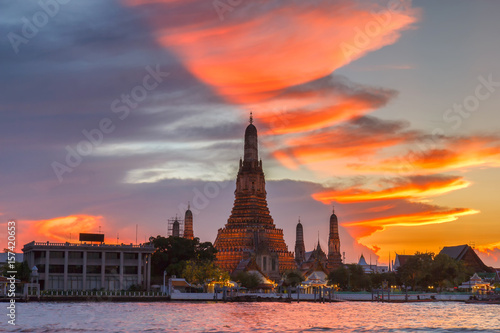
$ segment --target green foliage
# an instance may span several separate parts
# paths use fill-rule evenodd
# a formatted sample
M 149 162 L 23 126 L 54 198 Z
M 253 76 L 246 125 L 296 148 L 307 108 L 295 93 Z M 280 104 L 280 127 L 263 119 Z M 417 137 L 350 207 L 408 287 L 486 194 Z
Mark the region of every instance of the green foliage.
M 349 282 L 351 289 L 355 291 L 365 290 L 369 290 L 371 286 L 371 283 L 370 278 L 364 271 L 363 267 L 359 265 L 355 264 L 351 264 L 349 265 L 348 266 L 350 275 L 349 276 L 350 281 Z
M 284 279 L 284 283 L 282 283 L 286 286 L 290 286 L 295 287 L 301 284 L 305 279 L 301 272 L 297 270 L 293 270 L 285 273 Z
M 388 286 L 397 285 L 396 273 L 392 272 L 387 272 L 385 273 L 377 273 L 369 274 L 371 280 L 371 284 L 372 288 L 382 289 L 384 282 L 386 282 Z
M 229 280 L 229 274 L 216 266 L 213 262 L 207 261 L 187 261 L 182 275 L 189 283 L 194 283 L 199 284 L 204 286 L 206 283 L 211 281 L 220 282 Z
M 430 252 L 422 253 L 416 251 L 416 254 L 410 257 L 405 263 L 405 264 L 398 268 L 398 276 L 400 280 L 404 285 L 412 287 L 412 290 L 416 290 L 417 286 L 425 290 L 430 285 L 432 281 L 431 268 L 434 256 L 434 253 Z
M 434 253 L 423 253 L 417 252 L 414 256 L 410 257 L 398 270 L 397 275 L 401 283 L 412 287 L 412 290 L 425 290 L 430 286 L 434 286 L 441 290 L 446 287 L 451 287 L 456 286 L 465 281 L 471 276 L 473 272 L 469 271 L 462 261 L 457 261 L 445 254 L 440 254 L 434 257 Z
M 242 287 L 244 287 L 250 290 L 253 290 L 257 288 L 262 282 L 261 278 L 256 274 L 252 273 L 244 272 L 240 272 L 234 277 L 235 281 L 240 283 Z
M 15 262 L 14 265 L 14 269 L 10 268 L 8 263 L 6 263 L 2 266 L 1 271 L 1 275 L 7 277 L 11 275 L 6 272 L 11 271 L 16 271 L 16 279 L 18 279 L 22 281 L 23 282 L 30 282 L 31 270 L 32 269 L 28 266 L 27 261 L 23 261 L 25 262 Z
M 457 261 L 445 254 L 438 254 L 434 259 L 431 265 L 432 284 L 441 290 L 446 287 L 452 287 L 458 285 L 467 280 L 472 274 L 466 267 L 462 261 Z
M 158 277 L 163 277 L 163 271 L 166 270 L 168 275 L 182 276 L 184 269 L 185 271 L 187 261 L 204 262 L 211 262 L 215 260 L 216 250 L 210 242 L 206 242 L 200 243 L 199 238 L 195 238 L 191 240 L 179 237 L 175 237 L 171 236 L 167 238 L 160 236 L 155 237 L 150 237 L 150 242 L 154 245 L 156 249 L 152 256 L 152 275 Z
M 144 287 L 141 285 L 134 284 L 132 285 L 128 288 L 128 291 L 145 291 Z
M 339 267 L 328 275 L 327 285 L 338 285 L 340 289 L 345 290 L 349 289 L 348 288 L 349 280 L 349 274 L 350 274 L 348 269 L 344 264 Z
M 369 276 L 364 271 L 363 267 L 359 265 L 355 264 L 351 264 L 347 265 L 343 265 L 332 272 L 328 275 L 328 284 L 331 285 L 336 284 L 343 290 L 352 290 L 356 291 L 363 290 L 369 290 L 371 286 L 371 281 Z

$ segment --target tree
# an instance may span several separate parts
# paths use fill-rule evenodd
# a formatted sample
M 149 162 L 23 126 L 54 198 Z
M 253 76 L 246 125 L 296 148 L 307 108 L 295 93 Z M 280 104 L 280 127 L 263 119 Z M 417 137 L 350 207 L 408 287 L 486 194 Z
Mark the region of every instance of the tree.
M 215 255 L 217 251 L 210 242 L 200 243 L 199 238 L 195 238 L 192 240 L 173 236 L 167 237 L 158 236 L 156 237 L 150 237 L 150 242 L 154 245 L 156 249 L 152 256 L 152 275 L 158 278 L 163 276 L 163 272 L 166 270 L 168 275 L 182 276 L 186 266 L 186 262 L 192 260 L 192 261 L 201 262 L 207 261 L 211 262 L 215 260 Z
M 218 282 L 223 282 L 229 280 L 229 274 L 219 268 L 212 262 L 206 260 L 204 261 L 195 261 L 191 260 L 187 261 L 182 275 L 188 282 L 193 283 L 201 284 L 206 292 L 206 283 L 211 281 Z
M 349 283 L 350 287 L 354 290 L 366 290 L 370 289 L 371 285 L 371 283 L 370 279 L 364 271 L 363 267 L 359 265 L 355 264 L 350 264 L 348 265 L 349 275 Z
M 16 271 L 16 279 L 18 279 L 22 281 L 23 282 L 30 282 L 31 273 L 31 269 L 28 265 L 27 261 L 22 261 L 24 262 L 15 262 L 14 264 L 14 268 L 9 267 L 10 263 L 5 263 L 1 268 L 1 275 L 7 277 L 11 275 L 6 272 L 10 271 Z
M 246 288 L 249 290 L 253 290 L 257 288 L 262 282 L 261 278 L 256 274 L 254 273 L 250 273 L 242 271 L 238 273 L 235 277 L 235 281 L 240 282 L 241 286 Z
M 301 272 L 297 270 L 293 270 L 285 273 L 284 286 L 289 286 L 296 287 L 296 286 L 301 284 L 305 279 Z
M 458 261 L 452 258 L 446 254 L 438 254 L 434 259 L 431 266 L 431 273 L 433 285 L 441 290 L 445 287 L 451 287 L 456 286 L 465 281 L 470 274 L 470 273 L 462 261 Z
M 343 265 L 342 265 L 335 270 L 329 273 L 327 283 L 329 285 L 338 285 L 341 289 L 345 290 L 348 289 L 349 277 L 349 270 Z
M 407 286 L 411 286 L 412 290 L 416 290 L 417 286 L 423 289 L 427 289 L 428 286 L 432 284 L 432 277 L 431 268 L 434 256 L 434 253 L 430 252 L 423 253 L 417 252 L 412 256 L 405 262 L 405 264 L 398 268 L 398 276 L 401 282 Z
M 363 267 L 359 265 L 355 264 L 350 264 L 348 265 L 343 265 L 338 268 L 332 272 L 328 276 L 328 284 L 333 285 L 337 284 L 341 289 L 345 290 L 349 289 L 356 290 L 365 290 L 370 289 L 371 285 L 371 281 L 369 276 L 365 273 Z

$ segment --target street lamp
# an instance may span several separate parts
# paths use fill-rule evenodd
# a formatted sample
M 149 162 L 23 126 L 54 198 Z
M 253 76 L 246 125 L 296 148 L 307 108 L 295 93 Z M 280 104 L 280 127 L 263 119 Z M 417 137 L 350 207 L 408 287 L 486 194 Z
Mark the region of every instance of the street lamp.
M 163 288 L 162 292 L 163 290 L 163 295 L 165 295 L 166 291 L 165 279 L 166 277 L 166 270 L 164 270 L 163 275 Z

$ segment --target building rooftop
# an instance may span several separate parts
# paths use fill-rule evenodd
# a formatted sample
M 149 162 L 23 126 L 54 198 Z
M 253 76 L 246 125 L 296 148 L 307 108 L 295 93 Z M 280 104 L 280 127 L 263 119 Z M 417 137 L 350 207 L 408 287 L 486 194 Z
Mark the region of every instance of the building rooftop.
M 467 245 L 460 245 L 458 246 L 443 247 L 439 254 L 446 254 L 452 258 L 456 260 L 461 260 L 467 251 L 469 246 Z
M 132 244 L 111 244 L 101 243 L 93 244 L 84 242 L 82 243 L 72 243 L 68 242 L 62 243 L 50 243 L 49 241 L 45 242 L 37 242 L 33 241 L 24 245 L 23 250 L 31 248 L 40 246 L 47 247 L 82 248 L 95 248 L 118 249 L 126 248 L 135 249 L 144 249 L 151 250 L 155 248 L 154 245 L 147 243 L 135 245 L 131 243 Z

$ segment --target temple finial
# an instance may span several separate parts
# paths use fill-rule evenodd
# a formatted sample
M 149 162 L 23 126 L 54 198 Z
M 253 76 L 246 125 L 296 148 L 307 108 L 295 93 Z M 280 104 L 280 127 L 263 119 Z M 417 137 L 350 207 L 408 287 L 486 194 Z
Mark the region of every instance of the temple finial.
M 249 120 L 250 124 L 253 124 L 253 112 L 250 112 L 250 115 Z
M 335 207 L 333 203 L 332 205 L 332 211 L 334 215 L 335 213 Z
M 190 202 L 188 200 L 188 210 L 190 210 Z

